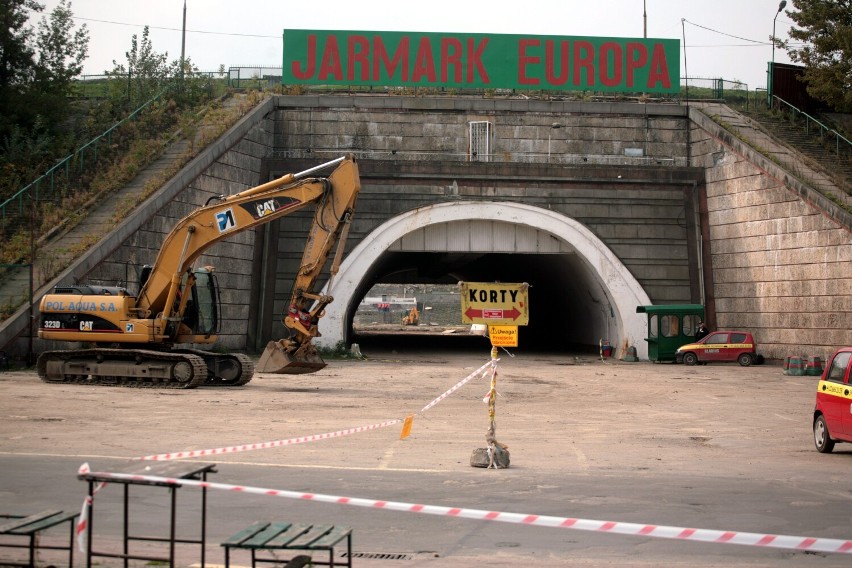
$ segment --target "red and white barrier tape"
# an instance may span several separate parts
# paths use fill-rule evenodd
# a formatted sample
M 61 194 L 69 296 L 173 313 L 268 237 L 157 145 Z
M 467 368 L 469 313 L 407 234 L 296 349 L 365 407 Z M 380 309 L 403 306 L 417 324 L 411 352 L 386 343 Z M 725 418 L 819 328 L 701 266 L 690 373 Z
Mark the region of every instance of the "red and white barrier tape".
M 766 534 L 643 524 L 514 513 L 376 500 L 261 488 L 183 479 L 113 473 L 97 473 L 98 477 L 119 480 L 155 482 L 285 498 L 413 513 L 427 514 L 484 521 L 493 521 L 544 527 L 700 542 L 718 544 L 733 544 L 749 546 L 787 549 L 801 551 L 852 554 L 852 540 Z M 88 467 L 85 463 L 83 467 L 88 474 Z
M 211 449 L 195 450 L 146 456 L 136 459 L 153 461 L 182 459 L 241 452 L 287 446 L 341 437 L 353 434 L 382 428 L 400 423 L 401 419 L 394 419 L 389 421 L 332 432 L 267 442 L 245 444 Z
M 493 372 L 492 369 L 496 366 L 497 359 L 493 359 L 474 371 L 465 378 L 433 400 L 421 409 L 419 413 L 423 413 L 436 405 L 471 380 L 478 377 L 483 376 L 488 372 Z
M 238 445 L 225 447 L 158 454 L 135 458 L 139 460 L 156 461 L 192 458 L 273 448 L 299 444 L 335 438 L 382 428 L 404 422 L 398 418 L 384 422 L 333 432 L 273 441 Z M 492 359 L 425 406 L 419 413 L 423 413 L 433 407 L 474 378 L 485 375 L 489 371 L 493 373 L 496 366 L 497 359 Z M 88 523 L 87 515 L 92 499 L 87 496 L 82 507 L 82 511 L 77 524 L 77 536 L 81 550 L 85 550 L 84 543 Z M 80 473 L 88 473 L 88 463 L 81 467 Z M 95 494 L 106 484 L 101 482 L 95 489 Z
M 382 428 L 401 423 L 402 419 L 392 419 L 384 422 L 332 432 L 293 438 L 289 439 L 237 445 L 217 448 L 166 453 L 146 456 L 135 459 L 153 461 L 171 460 L 202 457 L 266 449 L 299 444 L 335 438 Z M 472 379 L 483 376 L 496 364 L 496 359 L 488 362 L 462 380 L 421 409 L 421 414 L 439 403 Z

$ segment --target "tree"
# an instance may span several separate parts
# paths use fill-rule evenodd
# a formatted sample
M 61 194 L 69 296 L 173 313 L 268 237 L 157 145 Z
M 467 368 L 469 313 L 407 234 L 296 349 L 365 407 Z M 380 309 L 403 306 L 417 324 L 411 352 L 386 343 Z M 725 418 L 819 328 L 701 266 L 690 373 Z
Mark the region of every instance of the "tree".
M 74 33 L 70 0 L 61 0 L 50 14 L 49 19 L 41 18 L 37 34 L 26 24 L 31 13 L 44 11 L 44 6 L 32 0 L 0 0 L 0 106 L 3 110 L 0 117 L 0 141 L 8 137 L 14 128 L 27 132 L 39 125 L 53 135 L 63 131 L 62 119 L 67 115 L 69 104 L 64 98 L 71 92 L 71 80 L 80 73 L 88 48 L 88 32 L 85 25 Z
M 38 60 L 35 79 L 38 88 L 43 91 L 48 90 L 65 96 L 70 92 L 72 79 L 82 73 L 82 64 L 88 53 L 88 31 L 85 23 L 79 30 L 73 31 L 73 15 L 71 11 L 71 3 L 65 0 L 61 0 L 51 13 L 49 22 L 42 17 L 37 38 Z
M 825 102 L 840 112 L 852 112 L 852 0 L 791 0 L 795 11 L 787 11 L 787 15 L 799 26 L 791 28 L 788 35 L 791 39 L 803 42 L 802 47 L 794 46 L 789 41 L 783 42 L 776 40 L 778 45 L 786 50 L 793 61 L 803 64 L 806 68 L 802 78 L 807 84 L 807 89 L 811 96 Z
M 167 63 L 168 53 L 159 54 L 153 49 L 153 45 L 149 37 L 149 26 L 144 26 L 142 35 L 141 44 L 137 35 L 132 36 L 130 51 L 126 52 L 127 67 L 113 60 L 114 69 L 106 74 L 113 78 L 126 78 L 126 85 L 129 92 L 125 95 L 133 107 L 137 106 L 153 97 L 170 82 L 175 75 L 175 71 Z
M 64 154 L 74 142 L 65 122 L 72 108 L 67 96 L 72 91 L 72 79 L 79 74 L 88 49 L 88 32 L 85 25 L 74 32 L 70 0 L 61 0 L 47 18 L 42 17 L 36 33 L 27 23 L 31 15 L 44 11 L 44 6 L 33 0 L 0 0 L 0 110 L 0 197 L 4 197 L 38 175 L 55 159 L 56 154 Z
M 31 11 L 36 12 L 43 10 L 44 6 L 32 0 L 0 0 L 0 110 L 0 139 L 5 138 L 18 122 L 20 113 L 27 110 L 23 105 L 26 92 L 33 76 L 34 58 L 35 53 L 30 41 L 32 29 L 26 25 Z
M 53 125 L 52 131 L 55 135 L 63 127 L 71 109 L 67 97 L 73 90 L 72 80 L 82 72 L 82 64 L 88 53 L 88 31 L 85 24 L 75 31 L 70 1 L 60 0 L 59 4 L 51 11 L 49 19 L 41 18 L 36 39 L 37 60 L 34 69 L 34 76 L 31 90 L 32 110 L 46 124 Z

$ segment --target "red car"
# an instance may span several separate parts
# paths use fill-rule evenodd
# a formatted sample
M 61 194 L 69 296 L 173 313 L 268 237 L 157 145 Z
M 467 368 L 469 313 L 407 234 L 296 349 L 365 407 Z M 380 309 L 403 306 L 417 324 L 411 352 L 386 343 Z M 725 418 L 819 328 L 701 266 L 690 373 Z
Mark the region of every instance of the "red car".
M 756 354 L 757 345 L 751 333 L 742 331 L 714 331 L 699 341 L 681 346 L 677 351 L 675 355 L 676 362 L 688 365 L 694 365 L 699 363 L 718 362 L 737 362 L 744 367 L 752 364 L 761 362 L 761 358 Z
M 822 453 L 828 453 L 833 450 L 836 442 L 852 442 L 852 365 L 850 361 L 852 357 L 852 347 L 844 347 L 835 352 L 826 366 L 817 387 L 816 402 L 813 417 L 813 430 L 816 449 Z

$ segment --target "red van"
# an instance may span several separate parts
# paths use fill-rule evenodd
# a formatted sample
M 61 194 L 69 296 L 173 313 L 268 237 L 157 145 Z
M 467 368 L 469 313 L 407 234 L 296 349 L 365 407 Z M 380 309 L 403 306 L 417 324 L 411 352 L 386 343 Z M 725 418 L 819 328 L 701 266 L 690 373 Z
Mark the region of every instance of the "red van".
M 813 430 L 816 449 L 822 453 L 832 452 L 836 442 L 852 442 L 852 365 L 850 361 L 852 357 L 852 347 L 844 347 L 835 352 L 827 364 L 818 384 L 815 408 L 813 418 Z

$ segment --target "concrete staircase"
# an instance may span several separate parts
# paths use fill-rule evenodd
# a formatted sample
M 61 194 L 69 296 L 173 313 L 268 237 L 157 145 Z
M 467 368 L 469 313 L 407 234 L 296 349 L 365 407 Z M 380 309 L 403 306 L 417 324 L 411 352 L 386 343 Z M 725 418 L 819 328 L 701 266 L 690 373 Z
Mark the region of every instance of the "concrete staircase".
M 212 143 L 190 162 L 162 188 L 128 213 L 123 221 L 117 218 L 117 211 L 124 209 L 127 202 L 138 202 L 143 199 L 149 182 L 162 177 L 163 172 L 185 162 L 187 151 L 202 140 L 205 129 L 216 128 L 217 124 L 204 117 L 195 128 L 194 141 L 184 137 L 178 137 L 167 146 L 158 159 L 139 172 L 133 180 L 120 190 L 98 197 L 83 208 L 84 219 L 72 228 L 58 231 L 41 244 L 34 272 L 34 288 L 33 325 L 38 323 L 38 300 L 62 279 L 77 281 L 77 274 L 84 274 L 96 265 L 104 254 L 116 247 L 136 230 L 129 221 L 139 224 L 152 215 L 173 197 L 163 197 L 164 191 L 172 195 L 184 188 L 220 154 L 242 134 L 227 134 Z M 0 323 L 0 350 L 6 350 L 14 357 L 27 363 L 32 358 L 30 353 L 20 353 L 30 348 L 19 343 L 12 345 L 18 338 L 29 335 L 30 309 L 28 300 L 30 284 L 30 272 L 28 264 L 5 268 L 0 277 L 0 302 L 18 307 L 10 317 Z M 245 105 L 245 96 L 237 94 L 222 101 L 223 108 L 238 108 L 241 124 L 250 106 Z M 50 269 L 39 265 L 49 259 Z
M 793 122 L 786 115 L 766 112 L 752 111 L 744 114 L 755 120 L 771 134 L 800 153 L 805 161 L 809 162 L 811 166 L 821 169 L 848 195 L 852 195 L 852 148 L 841 139 L 839 148 L 833 135 L 820 136 L 820 128 L 812 123 L 808 126 L 803 122 Z

